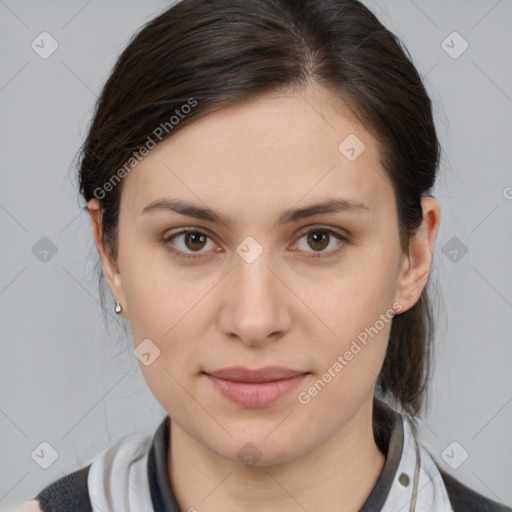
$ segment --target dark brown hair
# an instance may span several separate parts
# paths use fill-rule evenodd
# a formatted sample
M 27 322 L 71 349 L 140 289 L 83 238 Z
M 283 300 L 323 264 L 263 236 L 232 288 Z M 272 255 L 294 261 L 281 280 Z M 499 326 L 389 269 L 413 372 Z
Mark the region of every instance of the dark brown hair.
M 164 139 L 204 114 L 258 94 L 300 89 L 311 83 L 322 85 L 338 95 L 379 143 L 381 162 L 388 174 L 396 196 L 401 248 L 406 254 L 410 239 L 422 222 L 421 195 L 428 195 L 435 182 L 441 149 L 437 138 L 430 99 L 408 52 L 399 39 L 381 24 L 373 13 L 357 0 L 182 0 L 149 22 L 136 33 L 120 56 L 98 100 L 88 135 L 80 151 L 79 177 L 80 191 L 86 202 L 97 196 L 101 203 L 104 240 L 113 258 L 117 258 L 117 226 L 123 177 L 140 154 L 140 148 Z M 433 321 L 426 287 L 416 305 L 393 318 L 388 350 L 377 382 L 381 392 L 396 400 L 414 424 L 427 396 L 430 371 Z

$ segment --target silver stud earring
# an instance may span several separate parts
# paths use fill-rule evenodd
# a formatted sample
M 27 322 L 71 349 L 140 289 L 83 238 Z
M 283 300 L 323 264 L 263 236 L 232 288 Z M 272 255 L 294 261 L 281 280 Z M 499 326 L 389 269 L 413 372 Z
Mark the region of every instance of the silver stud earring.
M 122 312 L 122 308 L 120 303 L 116 300 L 115 303 L 115 311 L 118 315 L 119 314 Z

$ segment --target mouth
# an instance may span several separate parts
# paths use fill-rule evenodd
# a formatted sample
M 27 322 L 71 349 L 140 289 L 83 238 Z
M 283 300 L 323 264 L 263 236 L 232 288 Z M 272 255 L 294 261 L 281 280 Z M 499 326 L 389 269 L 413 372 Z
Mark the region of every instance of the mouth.
M 267 367 L 259 369 L 252 369 L 241 367 L 232 367 L 203 373 L 222 396 L 239 405 L 247 407 L 262 407 L 272 404 L 292 391 L 305 379 L 309 372 L 300 371 L 281 367 Z

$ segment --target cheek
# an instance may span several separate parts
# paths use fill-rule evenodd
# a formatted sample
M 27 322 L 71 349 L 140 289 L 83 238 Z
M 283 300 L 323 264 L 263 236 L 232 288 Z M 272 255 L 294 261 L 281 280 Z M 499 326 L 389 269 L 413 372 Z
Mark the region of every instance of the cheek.
M 369 384 L 376 380 L 381 368 L 386 352 L 394 313 L 390 306 L 362 296 L 360 302 L 353 302 L 345 308 L 341 308 L 336 318 L 332 318 L 331 324 L 335 333 L 324 347 L 322 361 L 325 369 L 331 373 L 342 374 L 344 379 L 351 382 L 365 382 Z
M 149 365 L 140 364 L 141 371 L 150 391 L 163 408 L 169 414 L 175 419 L 180 419 L 184 416 L 201 414 L 201 411 L 194 411 L 190 410 L 195 406 L 195 401 L 191 399 L 191 395 L 188 390 L 194 390 L 186 362 L 179 359 L 179 351 L 173 351 L 173 362 L 172 366 L 166 358 L 169 354 L 164 352 Z
M 168 396 L 167 387 L 177 385 L 172 376 L 185 386 L 191 381 L 201 362 L 201 344 L 196 341 L 206 339 L 205 329 L 215 320 L 207 296 L 209 290 L 215 286 L 216 278 L 198 280 L 191 278 L 190 273 L 184 272 L 154 258 L 137 258 L 134 250 L 123 262 L 123 285 L 129 318 L 132 330 L 134 347 L 138 350 L 143 350 L 142 342 L 147 344 L 150 353 L 154 352 L 159 355 L 148 367 L 141 362 L 140 366 L 145 378 L 157 395 L 162 386 Z M 179 393 L 179 387 L 172 391 Z
M 358 392 L 367 391 L 376 381 L 385 357 L 392 323 L 395 313 L 392 307 L 394 301 L 396 286 L 396 276 L 394 272 L 398 255 L 391 251 L 373 250 L 361 251 L 359 261 L 348 265 L 338 276 L 333 276 L 327 281 L 331 284 L 321 294 L 319 289 L 314 299 L 315 311 L 330 329 L 330 333 L 324 338 L 321 359 L 324 370 L 328 373 L 323 380 L 331 380 L 332 400 L 341 400 L 347 389 Z
M 123 287 L 128 313 L 136 342 L 141 338 L 153 338 L 160 339 L 180 321 L 198 300 L 197 293 L 194 289 L 193 283 L 187 282 L 183 275 L 166 260 L 161 248 L 142 249 L 139 244 L 125 244 L 124 252 L 120 252 L 119 262 L 123 277 Z
M 364 329 L 371 326 L 380 319 L 382 314 L 389 313 L 394 301 L 397 283 L 395 274 L 396 262 L 391 256 L 385 260 L 382 253 L 376 253 L 365 256 L 361 251 L 357 262 L 347 264 L 341 267 L 339 272 L 327 276 L 323 281 L 323 286 L 315 287 L 314 296 L 310 295 L 312 303 L 320 318 L 324 319 L 326 324 L 334 331 L 334 337 L 345 339 L 355 337 Z M 380 331 L 382 327 L 379 322 Z
M 298 398 L 299 403 L 307 405 L 310 414 L 325 414 L 321 411 L 333 409 L 341 411 L 349 418 L 374 389 L 385 358 L 394 313 L 392 309 L 376 304 L 375 298 L 361 296 L 359 302 L 352 301 L 351 305 L 341 309 L 338 316 L 330 318 L 335 334 L 322 341 L 323 345 L 318 358 L 319 373 L 301 389 L 302 393 Z M 364 304 L 368 309 L 361 309 Z

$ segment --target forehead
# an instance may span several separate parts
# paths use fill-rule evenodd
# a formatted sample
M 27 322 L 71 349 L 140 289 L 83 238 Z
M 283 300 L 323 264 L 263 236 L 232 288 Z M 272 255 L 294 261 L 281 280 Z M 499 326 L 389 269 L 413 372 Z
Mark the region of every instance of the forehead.
M 357 120 L 340 98 L 323 89 L 308 88 L 302 91 L 259 96 L 234 103 L 207 114 L 191 123 L 161 142 L 127 175 L 122 194 L 122 207 L 137 215 L 153 200 L 168 197 L 182 197 L 211 205 L 243 205 L 244 210 L 259 214 L 269 209 L 284 208 L 286 203 L 297 203 L 302 197 L 305 204 L 334 195 L 365 202 L 374 211 L 391 199 L 392 190 L 389 180 L 380 163 L 377 142 Z

